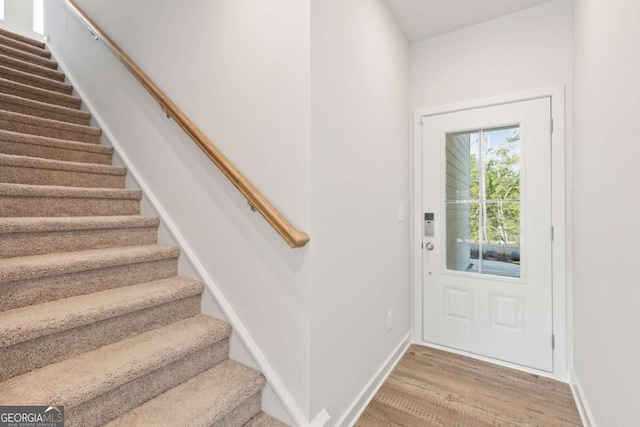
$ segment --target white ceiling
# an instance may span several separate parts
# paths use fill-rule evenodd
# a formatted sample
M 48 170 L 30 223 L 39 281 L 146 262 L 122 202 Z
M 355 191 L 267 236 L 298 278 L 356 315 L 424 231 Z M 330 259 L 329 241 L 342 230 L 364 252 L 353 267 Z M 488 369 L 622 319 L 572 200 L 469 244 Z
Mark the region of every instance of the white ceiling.
M 431 37 L 505 15 L 540 4 L 551 0 L 385 0 L 411 42 L 422 40 Z

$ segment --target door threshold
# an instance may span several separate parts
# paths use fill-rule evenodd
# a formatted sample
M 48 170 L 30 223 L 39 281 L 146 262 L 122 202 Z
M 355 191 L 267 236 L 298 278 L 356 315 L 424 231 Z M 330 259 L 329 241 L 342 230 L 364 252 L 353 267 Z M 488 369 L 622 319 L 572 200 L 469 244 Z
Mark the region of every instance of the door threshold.
M 569 383 L 569 381 L 556 377 L 553 372 L 549 372 L 527 367 L 497 359 L 492 358 L 456 349 L 449 347 L 423 341 L 416 343 L 426 347 L 432 348 L 467 357 L 500 366 L 539 376 L 544 377 L 565 383 Z

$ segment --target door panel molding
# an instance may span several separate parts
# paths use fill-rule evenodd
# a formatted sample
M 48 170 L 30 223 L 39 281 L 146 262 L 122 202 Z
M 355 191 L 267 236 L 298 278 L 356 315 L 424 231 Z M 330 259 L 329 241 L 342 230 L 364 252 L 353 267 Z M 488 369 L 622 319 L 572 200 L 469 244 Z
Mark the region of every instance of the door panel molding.
M 554 230 L 552 249 L 552 269 L 553 333 L 555 337 L 555 348 L 553 356 L 553 378 L 565 382 L 569 380 L 569 370 L 572 366 L 572 337 L 569 320 L 572 312 L 571 299 L 571 288 L 567 282 L 566 253 L 567 238 L 566 215 L 566 179 L 565 148 L 566 144 L 565 125 L 565 86 L 556 86 L 530 90 L 435 107 L 414 112 L 412 203 L 412 219 L 411 223 L 412 249 L 411 267 L 413 276 L 412 302 L 412 320 L 413 342 L 426 345 L 423 341 L 422 278 L 423 228 L 421 200 L 422 194 L 422 118 L 429 116 L 525 101 L 547 97 L 551 97 L 551 112 L 553 120 L 552 144 L 551 151 L 552 158 L 551 173 L 552 223 Z M 543 371 L 525 368 L 484 357 L 465 353 L 474 357 L 546 376 L 550 374 Z

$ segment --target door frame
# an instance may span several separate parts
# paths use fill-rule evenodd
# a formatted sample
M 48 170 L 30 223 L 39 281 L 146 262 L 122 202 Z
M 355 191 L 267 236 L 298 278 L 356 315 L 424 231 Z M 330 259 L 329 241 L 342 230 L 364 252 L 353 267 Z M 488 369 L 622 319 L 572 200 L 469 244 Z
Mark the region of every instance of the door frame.
M 417 344 L 438 348 L 508 367 L 567 382 L 572 364 L 568 356 L 572 354 L 572 337 L 569 320 L 572 312 L 572 301 L 567 279 L 566 170 L 565 87 L 561 85 L 536 89 L 445 105 L 424 109 L 415 110 L 413 120 L 412 181 L 411 235 L 412 311 L 411 317 L 413 334 L 412 341 Z M 555 339 L 555 348 L 553 352 L 553 372 L 550 373 L 513 364 L 474 354 L 442 347 L 423 341 L 422 306 L 423 302 L 422 281 L 423 256 L 422 215 L 422 126 L 421 121 L 423 116 L 450 113 L 462 110 L 473 109 L 530 100 L 545 97 L 551 97 L 551 113 L 553 120 L 553 131 L 551 135 L 551 154 L 552 158 L 551 173 L 552 187 L 551 191 L 552 219 L 554 234 L 552 245 L 552 300 L 553 332 Z

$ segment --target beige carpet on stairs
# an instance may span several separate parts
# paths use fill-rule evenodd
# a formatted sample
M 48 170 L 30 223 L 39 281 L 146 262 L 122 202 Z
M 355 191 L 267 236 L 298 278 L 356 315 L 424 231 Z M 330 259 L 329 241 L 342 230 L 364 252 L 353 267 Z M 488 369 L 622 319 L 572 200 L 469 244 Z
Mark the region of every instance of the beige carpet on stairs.
M 266 380 L 261 373 L 228 359 L 230 325 L 200 313 L 202 286 L 198 281 L 178 275 L 179 248 L 158 244 L 159 218 L 140 215 L 141 191 L 125 189 L 126 168 L 112 166 L 113 148 L 101 145 L 102 131 L 91 125 L 91 113 L 81 109 L 81 102 L 43 43 L 0 29 L 0 405 L 64 405 L 67 427 L 113 426 L 224 426 L 278 427 L 285 425 L 261 411 L 261 392 Z

